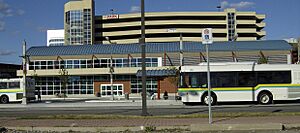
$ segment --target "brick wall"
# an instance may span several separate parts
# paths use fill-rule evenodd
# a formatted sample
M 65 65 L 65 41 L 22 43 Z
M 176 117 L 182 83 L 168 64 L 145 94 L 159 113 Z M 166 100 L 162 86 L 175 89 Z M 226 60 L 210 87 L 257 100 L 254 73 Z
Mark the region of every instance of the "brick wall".
M 177 87 L 171 83 L 170 82 L 168 79 L 169 78 L 163 78 L 165 79 L 160 79 L 160 93 L 164 93 L 166 91 L 169 93 L 176 93 L 177 91 Z M 129 93 L 131 92 L 130 88 L 131 90 L 131 82 L 129 81 L 114 81 L 113 84 L 123 84 L 124 93 Z M 101 84 L 110 84 L 110 82 L 94 82 L 94 91 L 95 95 L 99 92 L 100 92 L 101 89 L 100 88 Z
M 168 78 L 164 78 L 163 81 L 162 79 L 160 83 L 161 91 L 159 92 L 164 93 L 166 91 L 169 93 L 176 93 L 177 91 L 177 87 L 171 83 L 169 82 Z

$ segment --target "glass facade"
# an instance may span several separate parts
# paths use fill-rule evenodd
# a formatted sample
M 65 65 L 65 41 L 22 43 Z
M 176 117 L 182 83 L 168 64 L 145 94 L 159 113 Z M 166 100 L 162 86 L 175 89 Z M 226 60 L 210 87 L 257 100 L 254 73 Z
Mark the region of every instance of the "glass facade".
M 49 40 L 49 46 L 63 46 L 64 44 L 64 39 L 53 39 Z
M 146 83 L 146 88 L 147 92 L 152 92 L 157 93 L 157 89 L 158 85 L 157 80 L 154 78 L 147 78 Z M 141 79 L 132 79 L 131 82 L 131 93 L 141 93 L 142 91 L 142 83 Z
M 65 92 L 68 95 L 90 95 L 95 93 L 94 90 L 94 82 L 109 82 L 109 76 L 107 75 L 103 75 L 101 76 L 69 76 L 68 78 L 68 82 L 66 83 L 66 87 L 64 90 L 63 85 L 63 79 L 62 81 L 60 77 L 37 77 L 35 81 L 36 81 L 36 90 L 40 89 L 41 93 L 41 95 L 53 95 L 60 94 Z M 140 78 L 138 78 L 134 75 L 115 75 L 113 80 L 116 81 L 126 81 L 130 82 L 130 93 L 135 94 L 140 94 L 142 91 L 142 82 Z M 152 92 L 156 93 L 157 91 L 158 83 L 156 78 L 147 78 L 146 84 L 146 88 L 148 93 Z M 98 86 L 102 96 L 110 96 L 111 94 L 111 85 L 109 84 L 100 84 L 102 85 Z M 122 84 L 113 84 L 113 91 L 114 95 L 119 96 L 123 96 L 125 92 L 124 91 L 124 85 Z
M 31 61 L 29 64 L 29 70 L 34 70 L 57 69 L 65 69 L 63 68 L 70 69 L 76 69 L 95 68 L 108 68 L 110 65 L 110 59 L 108 58 L 103 58 L 101 59 L 97 59 L 91 60 L 87 59 L 75 60 L 65 60 L 61 61 L 53 60 L 41 60 Z M 124 58 L 114 58 L 113 61 L 113 67 L 119 68 L 126 67 L 141 67 L 141 58 L 134 58 L 130 59 Z M 146 58 L 146 66 L 149 67 L 158 67 L 158 58 Z
M 111 84 L 101 84 L 100 88 L 101 90 L 101 95 L 103 96 L 107 96 L 111 95 Z M 123 84 L 113 84 L 113 94 L 116 96 L 122 96 L 124 93 L 123 88 Z
M 62 87 L 62 83 L 60 78 L 58 77 L 38 77 L 36 80 L 36 90 L 39 89 L 40 89 L 42 95 L 52 95 L 59 94 L 64 92 L 68 95 L 79 94 L 83 95 L 90 94 L 94 94 L 94 81 L 93 76 L 69 76 L 67 85 L 65 89 Z
M 92 44 L 92 18 L 91 9 L 85 9 L 83 10 L 74 10 L 66 12 L 65 17 L 66 15 L 66 23 L 68 26 L 68 31 L 67 31 L 69 36 L 68 37 L 69 44 L 81 45 L 86 44 Z
M 228 41 L 236 41 L 234 40 L 235 32 L 235 13 L 229 13 L 227 14 L 228 28 Z

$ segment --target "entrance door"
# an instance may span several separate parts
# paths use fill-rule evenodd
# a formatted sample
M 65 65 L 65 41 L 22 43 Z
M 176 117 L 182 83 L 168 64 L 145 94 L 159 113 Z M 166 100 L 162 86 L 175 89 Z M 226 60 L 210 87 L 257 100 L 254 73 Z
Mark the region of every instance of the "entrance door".
M 111 84 L 101 84 L 100 88 L 101 90 L 101 95 L 104 96 L 111 96 Z M 113 84 L 113 92 L 114 96 L 123 96 L 123 84 Z

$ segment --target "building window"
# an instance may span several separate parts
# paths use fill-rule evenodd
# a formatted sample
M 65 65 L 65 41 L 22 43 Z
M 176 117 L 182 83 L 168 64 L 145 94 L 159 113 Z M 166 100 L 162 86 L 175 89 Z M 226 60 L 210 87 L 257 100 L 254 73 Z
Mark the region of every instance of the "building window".
M 70 60 L 72 59 L 64 60 L 59 60 L 61 61 L 53 60 L 47 60 L 35 61 L 29 62 L 29 70 L 40 70 L 53 69 L 74 69 L 97 68 L 108 68 L 110 65 L 110 59 L 104 58 L 100 59 L 88 60 L 85 59 L 79 60 Z M 126 67 L 141 67 L 141 58 L 134 58 L 130 59 L 124 58 L 114 58 L 112 63 L 113 67 L 121 68 Z M 146 58 L 146 66 L 149 67 L 158 67 L 159 61 L 158 63 L 158 58 Z
M 112 92 L 111 88 L 111 84 L 101 84 L 100 88 L 101 92 L 101 95 L 104 96 L 110 96 L 111 94 L 111 90 Z M 123 88 L 123 84 L 113 84 L 113 94 L 116 96 L 121 96 L 125 93 L 122 92 L 124 91 Z
M 227 15 L 227 19 L 228 23 L 227 21 L 228 27 L 228 41 L 234 41 L 235 31 L 235 13 L 228 13 Z
M 94 80 L 93 76 L 69 76 L 69 79 L 67 85 L 66 90 L 63 90 L 62 85 L 62 83 L 59 77 L 38 77 L 36 80 L 36 89 L 41 88 L 41 91 L 42 95 L 53 95 L 58 94 L 64 92 L 66 92 L 67 95 L 72 95 L 77 94 L 81 95 L 94 94 Z
M 68 29 L 69 37 L 68 39 L 70 44 L 77 44 L 81 45 L 86 44 L 91 44 L 91 40 L 92 40 L 91 36 L 92 28 L 91 24 L 92 24 L 92 13 L 90 9 L 85 9 L 83 10 L 73 10 L 68 12 L 67 11 L 65 15 L 66 17 L 66 23 L 68 27 L 69 28 L 65 28 Z
M 142 83 L 141 79 L 132 79 L 131 82 L 131 93 L 136 93 L 134 94 L 141 93 L 142 93 Z M 157 93 L 157 89 L 158 83 L 157 85 L 157 80 L 156 80 L 152 78 L 148 78 L 146 82 L 146 88 L 147 92 L 150 92 L 148 93 L 152 92 Z

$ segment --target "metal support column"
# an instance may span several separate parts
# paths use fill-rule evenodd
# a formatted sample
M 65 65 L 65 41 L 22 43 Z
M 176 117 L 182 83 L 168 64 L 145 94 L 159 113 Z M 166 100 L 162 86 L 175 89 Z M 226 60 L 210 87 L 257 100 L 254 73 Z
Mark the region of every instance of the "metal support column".
M 209 47 L 208 45 L 210 44 L 206 44 L 207 59 L 207 75 L 208 89 L 208 94 L 209 100 L 208 98 L 209 112 L 209 124 L 212 124 L 212 118 L 211 103 L 211 90 L 210 75 L 210 71 L 209 56 Z

